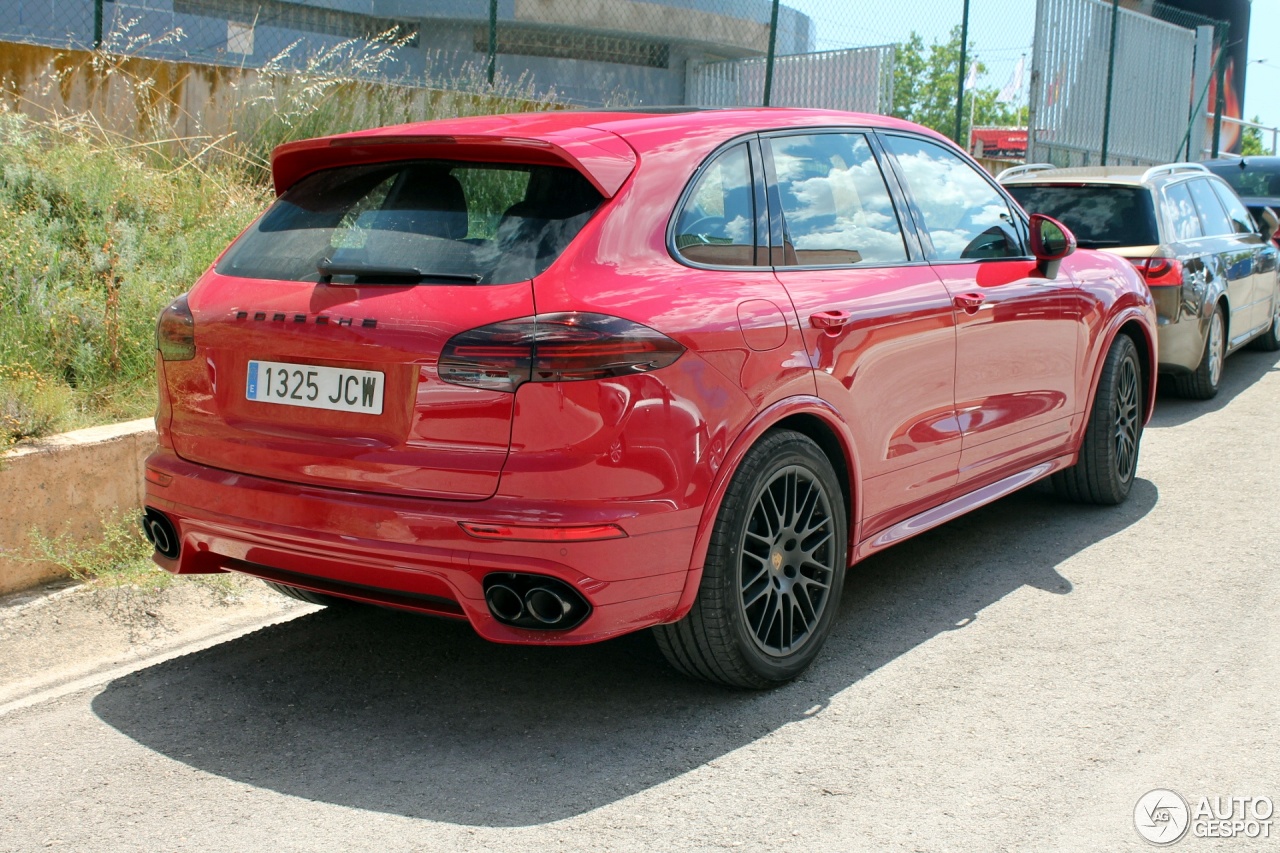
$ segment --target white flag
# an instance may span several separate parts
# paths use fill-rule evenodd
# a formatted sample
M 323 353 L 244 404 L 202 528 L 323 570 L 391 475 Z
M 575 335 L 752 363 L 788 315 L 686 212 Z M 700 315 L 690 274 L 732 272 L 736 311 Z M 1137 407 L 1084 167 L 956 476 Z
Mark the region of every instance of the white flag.
M 972 89 L 976 86 L 978 79 L 978 64 L 975 60 L 970 66 L 968 74 L 964 82 L 964 87 L 967 89 Z
M 1007 85 L 998 93 L 997 100 L 1003 102 L 1012 102 L 1017 100 L 1020 96 L 1022 89 L 1025 70 L 1025 55 L 1020 57 L 1011 77 Z

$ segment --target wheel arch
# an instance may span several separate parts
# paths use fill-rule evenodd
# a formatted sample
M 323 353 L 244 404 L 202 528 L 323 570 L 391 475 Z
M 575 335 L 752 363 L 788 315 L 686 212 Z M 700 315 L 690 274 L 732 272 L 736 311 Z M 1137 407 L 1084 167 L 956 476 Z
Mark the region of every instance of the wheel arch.
M 1132 306 L 1117 313 L 1110 322 L 1093 359 L 1089 391 L 1085 406 L 1080 410 L 1083 414 L 1073 443 L 1077 452 L 1083 439 L 1101 380 L 1102 372 L 1107 356 L 1119 335 L 1126 335 L 1132 339 L 1139 355 L 1139 365 L 1143 372 L 1144 402 L 1145 414 L 1142 424 L 1148 423 L 1154 411 L 1156 393 L 1158 360 L 1156 336 L 1150 312 L 1138 306 Z
M 858 535 L 859 523 L 853 508 L 859 505 L 860 487 L 856 473 L 859 469 L 851 435 L 832 406 L 820 398 L 804 396 L 779 401 L 758 414 L 739 435 L 730 448 L 715 477 L 700 519 L 684 588 L 679 603 L 667 621 L 676 621 L 689 612 L 696 598 L 713 529 L 732 477 L 751 448 L 766 434 L 777 429 L 790 429 L 807 436 L 817 444 L 831 463 L 841 487 L 848 520 L 846 566 L 851 558 Z

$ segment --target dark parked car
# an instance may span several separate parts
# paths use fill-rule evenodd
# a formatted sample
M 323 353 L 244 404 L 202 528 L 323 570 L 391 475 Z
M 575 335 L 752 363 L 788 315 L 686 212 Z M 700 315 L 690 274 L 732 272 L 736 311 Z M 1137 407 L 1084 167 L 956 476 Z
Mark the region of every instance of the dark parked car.
M 1280 210 L 1280 156 L 1250 156 L 1226 158 L 1203 161 L 1201 165 L 1227 182 L 1255 216 L 1261 231 L 1264 227 L 1262 218 L 1264 209 Z
M 1171 164 L 1149 168 L 1128 166 L 1061 169 L 1035 164 L 1001 172 L 1000 180 L 1027 210 L 1057 217 L 1074 231 L 1081 246 L 1102 249 L 1129 259 L 1143 275 L 1155 299 L 1159 320 L 1159 369 L 1172 375 L 1179 394 L 1205 400 L 1217 394 L 1225 356 L 1253 341 L 1268 350 L 1280 349 L 1280 282 L 1277 278 L 1277 248 L 1258 227 L 1232 189 L 1200 164 Z
M 894 118 L 823 111 L 746 109 L 697 112 L 563 112 L 484 117 L 380 129 L 285 145 L 272 158 L 277 200 L 158 321 L 159 449 L 147 460 L 147 526 L 160 566 L 177 573 L 240 571 L 311 602 L 351 599 L 466 620 L 484 637 L 502 643 L 581 644 L 652 627 L 665 654 L 683 673 L 730 685 L 762 688 L 796 676 L 812 662 L 836 618 L 845 571 L 853 562 L 1047 476 L 1070 499 L 1116 505 L 1129 493 L 1153 399 L 1156 331 L 1152 298 L 1131 264 L 1115 256 L 1076 249 L 1070 234 L 1048 217 L 1026 215 L 987 174 L 943 136 Z

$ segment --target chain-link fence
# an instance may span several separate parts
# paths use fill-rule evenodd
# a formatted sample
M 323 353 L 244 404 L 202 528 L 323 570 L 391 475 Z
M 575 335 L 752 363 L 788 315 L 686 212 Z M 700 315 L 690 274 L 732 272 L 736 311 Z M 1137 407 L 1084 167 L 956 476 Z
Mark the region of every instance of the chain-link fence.
M 155 0 L 0 0 L 0 40 L 64 48 L 93 49 L 199 64 L 277 69 L 302 68 L 327 52 L 339 57 L 352 42 L 373 45 L 372 60 L 333 71 L 437 88 L 462 88 L 516 82 L 532 95 L 583 106 L 760 104 L 836 108 L 896 115 L 924 124 L 956 139 L 980 157 L 1019 160 L 1027 155 L 1060 163 L 1153 162 L 1199 155 L 1214 148 L 1206 124 L 1215 107 L 1231 115 L 1230 92 L 1242 89 L 1227 73 L 1228 45 L 1244 37 L 1220 22 L 1147 0 L 1126 0 L 1112 28 L 1114 0 L 896 0 L 892 3 L 858 4 L 838 0 L 539 0 Z

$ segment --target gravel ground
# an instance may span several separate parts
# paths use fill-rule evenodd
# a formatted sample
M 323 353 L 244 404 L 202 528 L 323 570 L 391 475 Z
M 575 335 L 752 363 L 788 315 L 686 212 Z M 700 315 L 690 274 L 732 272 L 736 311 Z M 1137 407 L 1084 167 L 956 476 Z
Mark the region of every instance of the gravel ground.
M 652 850 L 1103 851 L 1150 849 L 1134 829 L 1134 804 L 1153 787 L 1177 790 L 1195 809 L 1200 797 L 1280 796 L 1280 564 L 1280 439 L 1280 362 L 1273 353 L 1243 352 L 1227 361 L 1223 393 L 1207 404 L 1163 398 L 1143 443 L 1138 481 L 1127 504 L 1114 509 L 1072 507 L 1036 486 L 856 566 L 846 586 L 835 634 L 809 674 L 770 693 L 730 692 L 683 680 L 666 668 L 647 634 L 586 648 L 556 650 L 493 646 L 463 626 L 369 608 L 215 611 L 178 646 L 151 639 L 155 658 L 93 665 L 93 649 L 83 649 L 79 681 L 66 680 L 0 706 L 0 850 L 291 851 Z M 1278 850 L 1280 825 L 1270 840 L 1184 838 L 1179 850 Z M 242 617 L 275 623 L 246 633 Z

